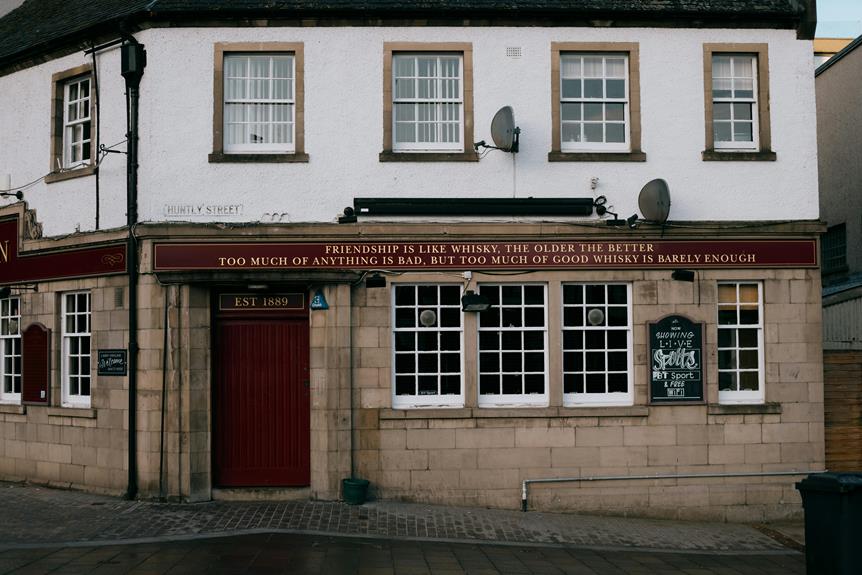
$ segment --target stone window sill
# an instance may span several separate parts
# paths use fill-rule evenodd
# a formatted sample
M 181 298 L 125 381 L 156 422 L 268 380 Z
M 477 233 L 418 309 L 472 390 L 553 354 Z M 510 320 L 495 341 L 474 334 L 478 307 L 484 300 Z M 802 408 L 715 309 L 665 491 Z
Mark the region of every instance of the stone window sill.
M 47 415 L 50 417 L 66 417 L 77 418 L 96 419 L 96 410 L 91 408 L 63 407 L 53 407 L 47 409 Z
M 45 176 L 44 180 L 46 184 L 92 175 L 96 172 L 96 167 L 91 165 L 84 167 L 58 172 L 54 172 Z
M 221 152 L 214 152 L 208 155 L 208 163 L 305 163 L 309 162 L 309 158 L 308 154 L 302 153 L 279 153 L 261 154 L 257 153 L 251 154 L 232 154 Z
M 384 151 L 379 154 L 379 162 L 478 162 L 479 158 L 478 154 L 474 151 L 462 152 L 440 152 L 424 153 Z
M 646 155 L 643 151 L 621 152 L 569 152 L 553 151 L 548 154 L 548 162 L 646 162 Z
M 708 415 L 745 415 L 768 414 L 778 414 L 782 413 L 781 404 L 774 402 L 760 404 L 708 404 Z
M 768 150 L 744 152 L 745 151 L 727 151 L 705 150 L 702 153 L 702 161 L 776 161 L 777 157 L 775 152 Z
M 380 409 L 379 416 L 380 420 L 421 419 L 463 419 L 526 418 L 562 418 L 585 417 L 647 417 L 650 409 L 645 406 L 595 407 L 580 407 L 515 408 L 468 408 L 446 409 Z
M 26 406 L 18 404 L 0 404 L 0 414 L 7 414 L 22 415 L 26 414 Z

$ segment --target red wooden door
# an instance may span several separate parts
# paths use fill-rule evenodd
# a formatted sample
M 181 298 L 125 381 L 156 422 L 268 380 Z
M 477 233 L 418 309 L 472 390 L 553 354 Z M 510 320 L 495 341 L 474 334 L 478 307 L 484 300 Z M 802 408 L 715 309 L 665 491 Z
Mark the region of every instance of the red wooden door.
M 215 484 L 222 486 L 307 486 L 310 481 L 310 447 L 309 440 L 310 412 L 308 378 L 308 320 L 307 316 L 272 319 L 241 317 L 223 317 L 218 320 L 214 348 L 215 405 L 213 427 Z

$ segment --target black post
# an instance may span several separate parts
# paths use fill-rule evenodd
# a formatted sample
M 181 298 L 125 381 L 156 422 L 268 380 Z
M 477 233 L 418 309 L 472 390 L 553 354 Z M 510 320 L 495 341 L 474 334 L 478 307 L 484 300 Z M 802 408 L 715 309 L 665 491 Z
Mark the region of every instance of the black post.
M 137 320 L 138 252 L 134 229 L 137 222 L 138 146 L 139 130 L 138 113 L 140 93 L 139 87 L 146 63 L 146 50 L 132 36 L 128 36 L 121 49 L 121 71 L 126 83 L 127 123 L 127 215 L 128 237 L 127 243 L 129 298 L 129 306 L 128 332 L 129 336 L 128 385 L 128 483 L 126 499 L 133 499 L 137 496 L 136 395 L 138 339 L 137 334 Z

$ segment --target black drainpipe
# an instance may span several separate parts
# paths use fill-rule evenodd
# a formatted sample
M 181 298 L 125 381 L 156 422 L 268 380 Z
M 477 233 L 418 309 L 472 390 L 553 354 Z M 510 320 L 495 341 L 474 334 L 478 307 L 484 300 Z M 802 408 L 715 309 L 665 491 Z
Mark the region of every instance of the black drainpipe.
M 138 340 L 137 326 L 138 249 L 133 227 L 138 223 L 137 200 L 138 172 L 138 147 L 139 127 L 138 114 L 140 93 L 139 87 L 146 63 L 146 52 L 143 45 L 130 35 L 124 37 L 126 41 L 121 48 L 121 72 L 126 84 L 127 126 L 127 216 L 128 235 L 127 244 L 129 297 L 129 323 L 128 395 L 128 487 L 125 495 L 127 499 L 135 499 L 137 494 L 136 397 Z

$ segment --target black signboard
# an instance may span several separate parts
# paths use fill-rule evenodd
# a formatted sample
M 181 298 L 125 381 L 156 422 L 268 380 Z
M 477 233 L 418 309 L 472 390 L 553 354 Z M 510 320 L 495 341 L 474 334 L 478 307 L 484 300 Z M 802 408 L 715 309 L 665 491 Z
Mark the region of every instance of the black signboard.
M 704 401 L 703 324 L 693 322 L 682 315 L 670 315 L 654 323 L 649 323 L 650 404 L 671 404 Z
M 127 376 L 127 350 L 123 349 L 107 349 L 105 350 L 98 350 L 98 370 L 97 372 L 99 376 Z

